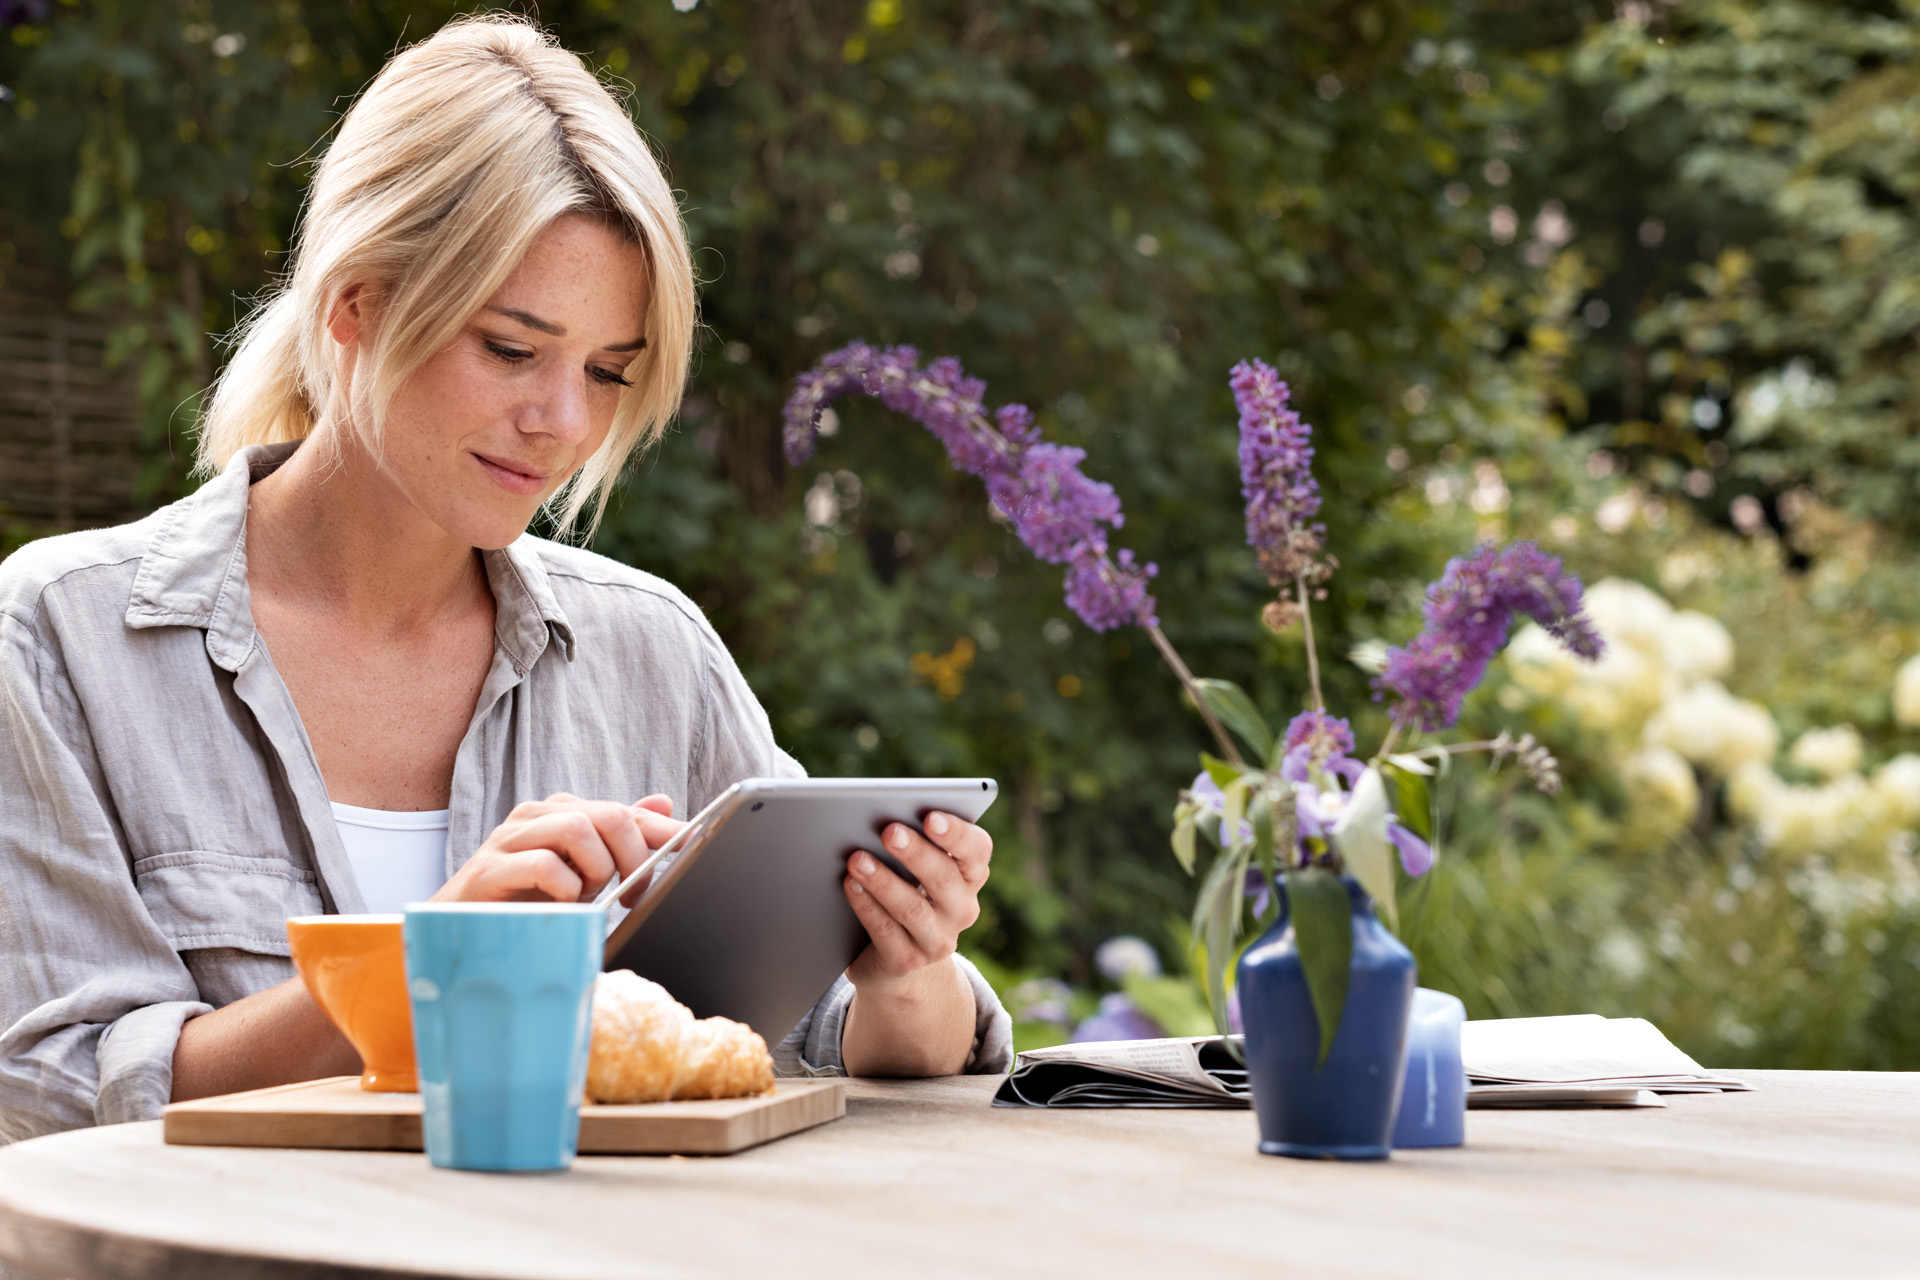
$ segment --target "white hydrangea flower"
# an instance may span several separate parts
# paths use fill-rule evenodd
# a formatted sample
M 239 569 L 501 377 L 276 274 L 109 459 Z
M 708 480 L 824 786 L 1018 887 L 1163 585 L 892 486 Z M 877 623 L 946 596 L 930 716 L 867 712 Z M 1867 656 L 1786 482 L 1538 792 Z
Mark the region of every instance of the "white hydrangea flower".
M 1897 772 L 1885 788 L 1854 773 L 1813 787 L 1783 783 L 1762 765 L 1749 764 L 1729 783 L 1729 807 L 1735 816 L 1750 823 L 1762 844 L 1779 855 L 1802 859 L 1816 858 L 1858 862 L 1864 859 L 1883 870 L 1907 824 L 1902 820 L 1902 808 L 1910 804 L 1920 807 L 1920 791 L 1911 799 L 1888 796 L 1900 780 Z
M 1723 677 L 1732 671 L 1735 645 L 1726 627 L 1710 616 L 1694 611 L 1677 611 L 1669 621 L 1664 640 L 1665 661 L 1669 671 L 1683 683 Z
M 1538 697 L 1545 699 L 1559 699 L 1579 680 L 1583 661 L 1562 645 L 1537 624 L 1528 621 L 1515 632 L 1505 651 L 1510 677 L 1516 684 Z
M 1792 745 L 1788 758 L 1797 766 L 1812 771 L 1828 781 L 1856 772 L 1864 758 L 1865 744 L 1857 729 L 1850 725 L 1844 724 L 1822 729 L 1811 729 L 1802 734 Z
M 1920 755 L 1905 753 L 1887 762 L 1873 775 L 1872 788 L 1887 807 L 1890 816 L 1899 826 L 1909 828 L 1920 824 Z
M 1629 820 L 1639 832 L 1657 837 L 1668 837 L 1685 828 L 1697 813 L 1700 797 L 1698 783 L 1692 767 L 1678 754 L 1666 746 L 1647 746 L 1627 758 L 1621 764 L 1621 776 L 1630 808 Z
M 1733 772 L 1728 779 L 1726 796 L 1729 811 L 1734 818 L 1749 824 L 1758 825 L 1768 811 L 1777 792 L 1785 785 L 1766 762 L 1748 761 Z
M 1717 681 L 1700 681 L 1668 699 L 1646 726 L 1646 743 L 1670 748 L 1685 759 L 1721 777 L 1732 777 L 1744 763 L 1770 763 L 1779 749 L 1779 731 L 1770 713 L 1762 705 L 1732 696 Z
M 1583 724 L 1629 741 L 1636 739 L 1647 718 L 1660 707 L 1670 688 L 1663 663 L 1630 644 L 1617 642 L 1608 636 L 1608 647 L 1596 663 L 1582 663 L 1575 682 L 1560 698 Z
M 1920 727 L 1920 654 L 1907 660 L 1897 671 L 1894 682 L 1893 698 L 1895 719 L 1900 726 L 1910 728 Z
M 1662 596 L 1640 583 L 1628 579 L 1606 578 L 1594 584 L 1584 593 L 1584 607 L 1610 645 L 1630 645 L 1664 667 L 1667 632 L 1674 612 L 1671 606 Z

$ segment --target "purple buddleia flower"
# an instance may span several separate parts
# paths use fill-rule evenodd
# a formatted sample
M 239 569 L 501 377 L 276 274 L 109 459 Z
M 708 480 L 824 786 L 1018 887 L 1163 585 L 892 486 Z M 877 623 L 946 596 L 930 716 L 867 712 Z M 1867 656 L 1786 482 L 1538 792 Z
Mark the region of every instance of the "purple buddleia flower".
M 1390 694 L 1397 701 L 1392 714 L 1405 727 L 1436 731 L 1456 723 L 1464 697 L 1479 683 L 1490 660 L 1503 648 L 1516 614 L 1531 617 L 1575 654 L 1590 661 L 1599 657 L 1605 644 L 1582 610 L 1583 589 L 1579 578 L 1563 570 L 1562 561 L 1524 540 L 1501 549 L 1485 543 L 1467 557 L 1451 559 L 1442 578 L 1428 589 L 1424 629 L 1409 646 L 1389 649 L 1385 667 L 1375 681 L 1376 698 Z
M 921 368 L 914 348 L 898 346 L 881 350 L 857 341 L 824 357 L 814 368 L 798 376 L 783 413 L 785 450 L 790 464 L 798 465 L 813 456 L 820 413 L 831 400 L 854 393 L 875 397 L 891 409 L 920 423 L 943 444 L 955 468 L 983 479 L 992 502 L 1037 559 L 1066 566 L 1066 604 L 1097 633 L 1126 625 L 1157 626 L 1155 603 L 1146 586 L 1157 566 L 1137 564 L 1129 550 L 1111 554 L 1106 535 L 1124 524 L 1120 503 L 1111 486 L 1090 480 L 1082 473 L 1083 450 L 1043 442 L 1027 406 L 1008 403 L 986 418 L 984 382 L 969 376 L 957 360 L 942 357 Z
M 1104 524 L 1119 528 L 1124 521 L 1119 501 L 1110 485 L 1089 480 L 1078 468 L 1085 455 L 1081 449 L 1044 443 L 1022 449 L 1017 466 L 992 470 L 986 476 L 988 493 L 997 508 L 1012 521 L 1023 541 L 1037 557 L 1049 563 L 1065 563 L 1082 544 L 1102 552 L 1105 548 Z
M 1095 1015 L 1081 1022 L 1071 1034 L 1071 1043 L 1164 1038 L 1167 1032 L 1157 1021 L 1138 1009 L 1124 993 L 1112 993 L 1103 997 Z
M 1289 724 L 1285 733 L 1283 756 L 1302 746 L 1309 747 L 1309 755 L 1315 763 L 1325 763 L 1329 758 L 1349 756 L 1354 749 L 1355 739 L 1350 723 L 1346 719 L 1332 716 L 1322 710 L 1308 710 L 1300 713 Z
M 1276 586 L 1303 576 L 1311 583 L 1325 577 L 1326 567 L 1318 558 L 1324 544 L 1325 526 L 1312 520 L 1322 506 L 1319 488 L 1312 474 L 1312 430 L 1289 406 L 1290 390 L 1271 367 L 1258 359 L 1239 362 L 1231 372 L 1230 383 L 1239 413 L 1241 474 L 1248 545 L 1256 550 L 1261 566 Z
M 1434 862 L 1434 856 L 1431 846 L 1416 833 L 1402 824 L 1393 815 L 1389 815 L 1387 829 L 1388 838 L 1397 851 L 1404 871 L 1410 876 L 1420 876 L 1430 870 Z

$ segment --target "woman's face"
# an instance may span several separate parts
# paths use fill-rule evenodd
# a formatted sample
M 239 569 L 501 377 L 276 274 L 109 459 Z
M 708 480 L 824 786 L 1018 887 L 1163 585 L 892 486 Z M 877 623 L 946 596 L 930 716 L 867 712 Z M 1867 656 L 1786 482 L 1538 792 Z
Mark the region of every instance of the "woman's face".
M 554 222 L 536 238 L 513 273 L 453 341 L 405 380 L 391 401 L 380 459 L 382 475 L 435 524 L 466 545 L 489 549 L 505 546 L 522 534 L 538 509 L 605 441 L 625 382 L 624 370 L 642 346 L 648 298 L 645 255 L 637 245 L 592 217 L 569 215 Z

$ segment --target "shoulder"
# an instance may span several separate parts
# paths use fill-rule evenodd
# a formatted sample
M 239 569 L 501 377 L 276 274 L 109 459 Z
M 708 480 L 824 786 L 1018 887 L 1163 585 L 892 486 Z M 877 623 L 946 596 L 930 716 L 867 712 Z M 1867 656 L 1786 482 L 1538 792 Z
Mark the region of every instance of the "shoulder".
M 75 599 L 88 600 L 117 617 L 125 613 L 134 576 L 148 550 L 153 532 L 167 509 L 126 525 L 56 535 L 28 543 L 0 562 L 0 616 L 36 630 L 53 594 L 68 604 Z
M 665 579 L 586 550 L 529 536 L 522 539 L 517 548 L 536 559 L 545 573 L 552 595 L 574 631 L 609 635 L 646 636 L 655 640 L 674 635 L 700 651 L 722 646 L 701 609 L 683 591 Z

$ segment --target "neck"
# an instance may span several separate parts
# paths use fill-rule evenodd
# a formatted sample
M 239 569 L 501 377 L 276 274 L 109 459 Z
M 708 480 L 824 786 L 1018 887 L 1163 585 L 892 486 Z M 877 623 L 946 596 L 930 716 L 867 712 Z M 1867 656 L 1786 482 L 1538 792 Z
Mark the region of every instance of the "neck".
M 285 463 L 250 489 L 246 541 L 250 589 L 303 609 L 322 610 L 354 626 L 384 633 L 402 632 L 429 625 L 481 597 L 492 603 L 478 551 L 434 524 L 385 475 L 354 432 L 339 430 L 328 418 Z

